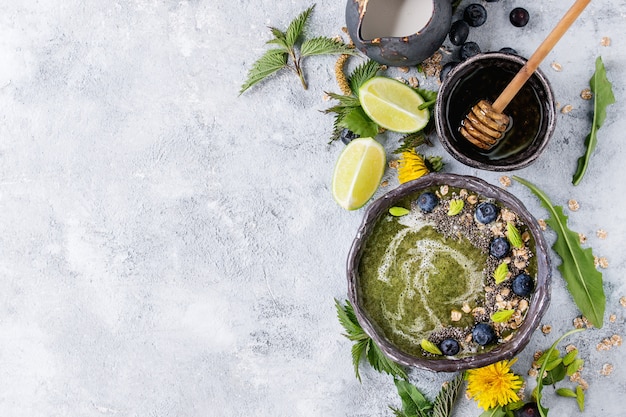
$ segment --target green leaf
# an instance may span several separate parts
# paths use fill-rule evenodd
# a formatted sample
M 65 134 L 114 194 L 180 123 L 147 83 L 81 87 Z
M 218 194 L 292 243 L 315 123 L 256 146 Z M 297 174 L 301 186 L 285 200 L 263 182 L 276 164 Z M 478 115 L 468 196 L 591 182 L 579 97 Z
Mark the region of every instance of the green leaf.
M 550 218 L 545 221 L 556 233 L 557 238 L 552 247 L 562 260 L 558 268 L 566 282 L 569 291 L 578 307 L 583 314 L 595 327 L 599 328 L 603 327 L 603 319 L 606 303 L 606 299 L 603 287 L 602 274 L 595 268 L 594 259 L 591 248 L 584 249 L 580 246 L 579 234 L 567 228 L 567 217 L 563 213 L 562 206 L 553 206 L 548 196 L 531 183 L 521 178 L 513 176 L 514 179 L 527 187 L 538 197 L 542 204 L 550 212 Z
M 579 384 L 576 388 L 576 397 L 577 403 L 581 412 L 585 411 L 584 410 L 584 403 L 585 397 L 584 392 L 581 386 Z
M 616 102 L 612 89 L 612 86 L 606 75 L 606 71 L 603 63 L 601 57 L 597 57 L 595 64 L 595 71 L 590 81 L 590 87 L 594 94 L 594 105 L 592 126 L 591 131 L 585 140 L 586 153 L 578 159 L 578 165 L 572 181 L 574 185 L 578 185 L 581 181 L 587 169 L 592 154 L 597 144 L 597 132 L 604 123 L 606 116 L 606 108 L 610 105 Z
M 293 20 L 289 25 L 286 32 L 286 42 L 289 47 L 293 47 L 296 43 L 302 34 L 309 18 L 315 6 L 315 4 L 304 11 Z
M 558 366 L 562 364 L 562 358 L 559 357 L 554 360 L 549 361 L 546 365 L 545 368 L 546 371 L 551 371 L 558 367 Z
M 521 248 L 524 244 L 521 235 L 520 231 L 517 228 L 512 222 L 507 222 L 507 237 L 512 246 L 516 248 Z
M 355 50 L 349 47 L 341 41 L 321 36 L 305 40 L 302 44 L 300 50 L 301 57 L 304 57 L 316 55 L 337 54 L 348 54 L 352 55 L 356 54 Z
M 370 119 L 362 109 L 361 107 L 354 107 L 349 110 L 341 119 L 337 124 L 343 128 L 347 128 L 361 137 L 369 137 L 374 138 L 378 133 L 378 125 Z
M 359 371 L 359 366 L 364 353 L 365 353 L 368 348 L 369 343 L 371 343 L 371 339 L 367 338 L 369 339 L 360 340 L 352 346 L 351 350 L 352 356 L 353 365 L 355 373 L 357 379 L 361 382 L 361 379 Z
M 503 262 L 495 269 L 494 274 L 494 279 L 496 284 L 499 284 L 503 282 L 507 279 L 509 273 L 508 264 L 504 262 Z
M 568 365 L 565 366 L 567 366 L 566 373 L 567 376 L 571 376 L 582 368 L 584 364 L 584 360 L 582 359 L 575 359 L 573 362 Z
M 571 351 L 566 354 L 563 358 L 563 362 L 565 366 L 569 366 L 576 359 L 579 352 L 578 349 L 572 349 Z
M 425 417 L 429 415 L 428 411 L 432 409 L 433 405 L 419 390 L 419 389 L 409 382 L 402 380 L 394 380 L 399 395 L 402 401 L 402 412 L 409 416 L 414 416 Z
M 393 216 L 398 217 L 404 216 L 410 213 L 410 210 L 407 209 L 402 207 L 392 207 L 389 209 L 389 213 Z
M 398 154 L 406 151 L 410 151 L 427 142 L 426 136 L 422 130 L 417 132 L 411 133 L 406 135 L 400 139 L 400 145 L 397 149 L 392 152 Z
M 454 216 L 458 214 L 463 210 L 464 206 L 464 201 L 460 199 L 456 199 L 458 200 L 451 200 L 450 203 L 449 209 L 447 215 L 450 216 Z
M 269 27 L 270 30 L 274 36 L 274 38 L 266 42 L 268 44 L 276 44 L 284 48 L 286 53 L 287 52 L 289 47 L 286 40 L 286 36 L 285 33 L 278 29 L 274 27 Z
M 538 405 L 539 410 L 541 417 L 547 417 L 547 408 L 541 407 L 542 392 L 544 385 L 544 380 L 543 376 L 546 371 L 548 360 L 544 360 L 543 364 L 538 372 L 537 381 L 537 385 L 533 392 L 533 395 Z M 573 334 L 585 330 L 583 329 L 573 329 L 560 337 L 553 343 L 547 352 L 544 352 L 543 356 L 546 358 L 550 358 L 553 353 L 556 349 L 559 343 L 566 338 Z
M 455 403 L 463 385 L 463 373 L 461 372 L 456 375 L 453 379 L 443 386 L 437 395 L 433 403 L 433 412 L 432 417 L 450 417 L 453 411 Z
M 432 354 L 438 355 L 442 355 L 442 352 L 437 345 L 430 341 L 426 339 L 422 339 L 420 345 L 423 350 Z
M 556 394 L 563 397 L 576 398 L 576 393 L 572 390 L 568 388 L 559 388 L 556 390 Z
M 444 166 L 445 165 L 441 156 L 431 156 L 433 155 L 426 157 L 425 161 L 427 166 L 431 172 L 438 172 L 442 170 Z
M 360 88 L 364 83 L 378 74 L 382 67 L 378 62 L 372 60 L 368 60 L 356 67 L 352 72 L 348 78 L 349 85 L 353 93 L 357 97 Z
M 374 369 L 380 372 L 384 372 L 395 377 L 401 378 L 404 380 L 408 380 L 408 376 L 402 367 L 387 357 L 380 349 L 372 339 L 367 351 L 368 362 Z
M 335 100 L 339 101 L 339 106 L 344 107 L 359 107 L 361 106 L 360 102 L 358 98 L 330 92 L 325 92 L 329 97 Z M 326 113 L 330 112 L 327 109 Z
M 479 417 L 505 417 L 506 413 L 504 409 L 503 408 L 498 406 L 498 407 L 488 410 L 484 411 Z
M 346 332 L 345 336 L 352 341 L 360 341 L 369 339 L 369 336 L 365 332 L 358 322 L 351 303 L 347 300 L 344 308 L 336 298 L 335 301 L 337 316 L 340 323 Z
M 438 92 L 419 88 L 414 89 L 418 92 L 418 93 L 425 101 L 426 102 L 435 102 L 437 98 L 438 94 Z
M 491 319 L 493 322 L 500 323 L 504 323 L 508 321 L 511 318 L 515 311 L 514 309 L 507 309 L 509 310 L 504 310 L 498 311 L 494 313 L 491 315 Z
M 281 49 L 270 49 L 254 63 L 248 74 L 247 79 L 241 87 L 239 94 L 240 94 L 267 77 L 280 70 L 287 67 L 287 59 L 288 55 L 287 52 Z

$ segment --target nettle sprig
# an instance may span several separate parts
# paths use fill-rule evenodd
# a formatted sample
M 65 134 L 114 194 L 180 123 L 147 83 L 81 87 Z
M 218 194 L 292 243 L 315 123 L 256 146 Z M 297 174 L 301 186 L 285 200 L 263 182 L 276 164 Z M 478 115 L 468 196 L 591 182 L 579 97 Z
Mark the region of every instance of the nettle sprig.
M 284 32 L 274 27 L 268 27 L 274 37 L 266 43 L 275 46 L 264 53 L 253 65 L 248 74 L 247 79 L 241 87 L 240 95 L 254 85 L 275 73 L 284 69 L 292 70 L 299 78 L 304 89 L 308 88 L 302 68 L 304 58 L 317 55 L 340 54 L 356 54 L 355 50 L 337 39 L 321 36 L 305 39 L 304 31 L 310 16 L 314 10 L 315 4 L 297 16 Z

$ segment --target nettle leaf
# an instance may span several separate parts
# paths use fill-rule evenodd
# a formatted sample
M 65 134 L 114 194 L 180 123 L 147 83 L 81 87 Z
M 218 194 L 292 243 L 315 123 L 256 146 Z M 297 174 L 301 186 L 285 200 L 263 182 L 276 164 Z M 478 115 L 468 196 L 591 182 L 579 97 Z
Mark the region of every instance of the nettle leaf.
M 309 18 L 315 7 L 315 4 L 304 11 L 293 20 L 289 25 L 286 32 L 286 41 L 288 46 L 293 47 L 303 33 L 305 27 Z
M 436 103 L 436 101 L 438 93 L 437 91 L 425 90 L 426 89 L 415 88 L 419 95 L 423 98 L 425 102 L 421 104 L 418 108 L 418 110 L 422 110 L 424 109 L 433 107 Z
M 437 395 L 433 403 L 433 410 L 432 417 L 450 417 L 454 408 L 454 405 L 463 385 L 464 375 L 461 371 L 453 379 L 443 386 Z
M 242 86 L 238 94 L 240 94 L 267 77 L 280 70 L 287 67 L 288 53 L 283 49 L 270 49 L 254 63 L 248 74 L 247 79 Z
M 442 352 L 437 345 L 430 341 L 426 339 L 422 339 L 420 344 L 422 349 L 427 352 L 437 355 L 442 355 Z
M 356 54 L 356 51 L 340 41 L 326 37 L 321 36 L 305 40 L 302 44 L 300 51 L 302 57 L 317 55 L 334 54 L 347 54 L 352 55 Z
M 352 92 L 357 96 L 360 88 L 365 82 L 377 75 L 382 68 L 381 64 L 377 62 L 372 60 L 368 60 L 355 68 L 350 75 L 348 79 Z
M 384 372 L 392 376 L 400 378 L 404 380 L 408 380 L 408 376 L 402 367 L 387 357 L 371 338 L 366 355 L 371 366 L 376 370 L 380 372 Z
M 359 371 L 359 366 L 362 358 L 368 347 L 369 343 L 371 343 L 371 339 L 364 339 L 366 340 L 361 340 L 354 344 L 351 349 L 353 365 L 356 377 L 361 383 L 361 379 Z
M 361 107 L 355 107 L 350 109 L 350 111 L 345 114 L 338 123 L 339 126 L 346 128 L 350 130 L 361 137 L 375 137 L 378 133 L 378 125 L 370 119 L 362 109 Z
M 360 102 L 358 98 L 330 92 L 326 92 L 327 95 L 331 98 L 335 100 L 339 101 L 339 106 L 344 107 L 359 107 L 361 106 Z
M 514 309 L 510 309 L 506 310 L 503 310 L 496 312 L 491 315 L 491 319 L 493 322 L 500 323 L 504 323 L 508 321 L 513 315 L 515 311 Z
M 592 154 L 597 144 L 597 132 L 603 124 L 606 118 L 606 108 L 610 105 L 616 102 L 612 89 L 612 85 L 608 79 L 606 74 L 606 70 L 600 56 L 595 60 L 595 71 L 590 81 L 590 87 L 594 95 L 594 103 L 592 127 L 590 134 L 586 137 L 585 142 L 586 150 L 585 154 L 578 159 L 578 165 L 572 181 L 574 185 L 578 185 L 582 179 L 587 169 Z
M 503 282 L 507 279 L 509 273 L 508 264 L 504 262 L 503 262 L 495 269 L 494 274 L 494 279 L 496 284 L 499 284 Z
M 451 200 L 450 203 L 449 209 L 447 215 L 450 216 L 454 216 L 458 214 L 463 210 L 464 206 L 464 201 L 460 199 L 455 199 L 457 200 Z
M 269 27 L 270 30 L 274 36 L 274 38 L 266 42 L 268 44 L 276 44 L 283 47 L 286 51 L 288 50 L 288 46 L 285 33 L 278 29 L 274 27 Z
M 392 153 L 399 154 L 404 152 L 413 150 L 419 146 L 423 144 L 428 143 L 426 136 L 423 130 L 408 134 L 404 136 L 400 139 L 400 146 Z
M 601 328 L 603 324 L 603 318 L 605 310 L 606 298 L 603 287 L 602 275 L 595 267 L 593 254 L 591 248 L 583 249 L 580 245 L 579 234 L 570 230 L 567 226 L 568 217 L 564 213 L 561 206 L 553 206 L 548 196 L 531 183 L 521 178 L 514 176 L 513 178 L 527 187 L 538 197 L 542 204 L 550 213 L 550 218 L 545 221 L 556 232 L 557 238 L 552 247 L 562 260 L 558 268 L 567 284 L 568 289 L 577 306 L 585 317 L 597 328 Z
M 421 393 L 417 387 L 407 381 L 401 380 L 394 380 L 399 395 L 402 401 L 402 412 L 409 416 L 425 417 L 429 415 L 429 410 L 431 410 L 433 406 L 431 402 Z
M 410 213 L 411 212 L 407 209 L 402 207 L 392 207 L 389 209 L 389 213 L 393 216 L 398 217 L 404 216 Z
M 517 228 L 512 222 L 507 222 L 507 237 L 512 246 L 516 248 L 521 248 L 524 244 L 523 240 L 522 239 L 520 231 Z

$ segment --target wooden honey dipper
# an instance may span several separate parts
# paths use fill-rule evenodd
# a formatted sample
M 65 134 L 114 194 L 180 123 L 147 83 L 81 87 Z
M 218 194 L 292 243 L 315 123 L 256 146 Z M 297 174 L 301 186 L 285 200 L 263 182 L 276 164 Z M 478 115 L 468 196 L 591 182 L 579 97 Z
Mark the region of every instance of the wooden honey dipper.
M 539 65 L 582 12 L 591 0 L 577 0 L 571 7 L 533 54 L 492 104 L 485 100 L 481 100 L 474 106 L 461 123 L 460 132 L 468 141 L 479 148 L 487 150 L 493 148 L 503 136 L 509 123 L 509 117 L 503 113 L 504 110 L 536 70 Z

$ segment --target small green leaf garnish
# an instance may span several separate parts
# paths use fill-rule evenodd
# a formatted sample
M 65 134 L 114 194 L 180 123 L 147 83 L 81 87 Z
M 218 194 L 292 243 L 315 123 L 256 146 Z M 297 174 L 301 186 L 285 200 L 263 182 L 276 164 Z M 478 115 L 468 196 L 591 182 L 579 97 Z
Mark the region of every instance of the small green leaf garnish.
M 433 412 L 432 417 L 450 417 L 452 413 L 454 405 L 463 385 L 463 373 L 461 372 L 456 375 L 452 380 L 445 384 L 443 386 L 435 398 L 433 405 Z
M 444 166 L 444 164 L 443 160 L 441 156 L 435 156 L 431 155 L 431 156 L 426 157 L 425 161 L 427 166 L 431 172 L 438 172 L 442 170 Z
M 507 222 L 507 237 L 512 246 L 516 248 L 521 248 L 524 244 L 521 235 L 520 231 L 517 228 L 512 222 Z
M 545 222 L 556 232 L 557 238 L 552 247 L 561 258 L 562 262 L 558 267 L 576 304 L 584 316 L 597 328 L 602 328 L 606 301 L 603 285 L 602 274 L 595 267 L 593 254 L 591 248 L 583 249 L 580 245 L 579 234 L 567 228 L 568 217 L 564 215 L 562 207 L 553 205 L 547 195 L 531 183 L 514 175 L 514 179 L 529 188 L 539 199 L 544 207 L 549 211 L 550 216 Z
M 584 410 L 584 405 L 585 395 L 583 390 L 581 386 L 579 384 L 576 388 L 576 400 L 579 408 L 582 413 Z
M 411 211 L 407 209 L 402 207 L 391 207 L 389 210 L 389 212 L 392 216 L 399 217 L 407 215 L 407 214 Z
M 496 323 L 504 323 L 508 321 L 513 315 L 515 311 L 514 309 L 507 309 L 509 310 L 504 310 L 498 311 L 492 314 L 491 316 L 491 320 Z
M 503 262 L 495 269 L 494 274 L 494 279 L 496 284 L 499 284 L 505 281 L 508 277 L 509 272 L 508 265 L 507 263 Z
M 375 137 L 378 133 L 378 125 L 368 117 L 361 107 L 354 107 L 349 110 L 341 119 L 337 124 L 341 127 L 347 128 L 361 137 Z
M 569 366 L 577 357 L 578 353 L 578 349 L 572 349 L 571 351 L 566 354 L 563 358 L 563 361 L 564 365 Z
M 442 355 L 442 353 L 438 346 L 426 339 L 422 339 L 420 345 L 424 351 L 437 355 Z
M 402 410 L 391 408 L 397 416 L 408 417 L 430 417 L 430 411 L 433 407 L 433 405 L 424 395 L 420 390 L 408 381 L 399 380 L 395 379 L 394 382 L 402 402 Z
M 582 368 L 584 364 L 584 360 L 579 358 L 576 358 L 572 363 L 568 364 L 563 364 L 567 366 L 566 372 L 567 376 L 571 376 Z
M 576 398 L 577 396 L 575 392 L 568 388 L 559 388 L 556 390 L 556 394 L 560 396 L 565 397 Z
M 582 179 L 587 169 L 591 155 L 597 144 L 597 132 L 604 123 L 606 116 L 606 108 L 610 105 L 616 102 L 611 83 L 607 78 L 606 71 L 603 63 L 601 57 L 598 57 L 595 62 L 595 71 L 590 81 L 590 87 L 594 95 L 594 107 L 591 133 L 585 139 L 586 150 L 585 154 L 578 159 L 578 165 L 572 181 L 574 185 L 578 185 Z
M 447 213 L 448 216 L 454 216 L 458 214 L 463 210 L 464 206 L 464 201 L 460 199 L 455 199 L 457 200 L 451 200 L 450 203 L 449 209 Z

